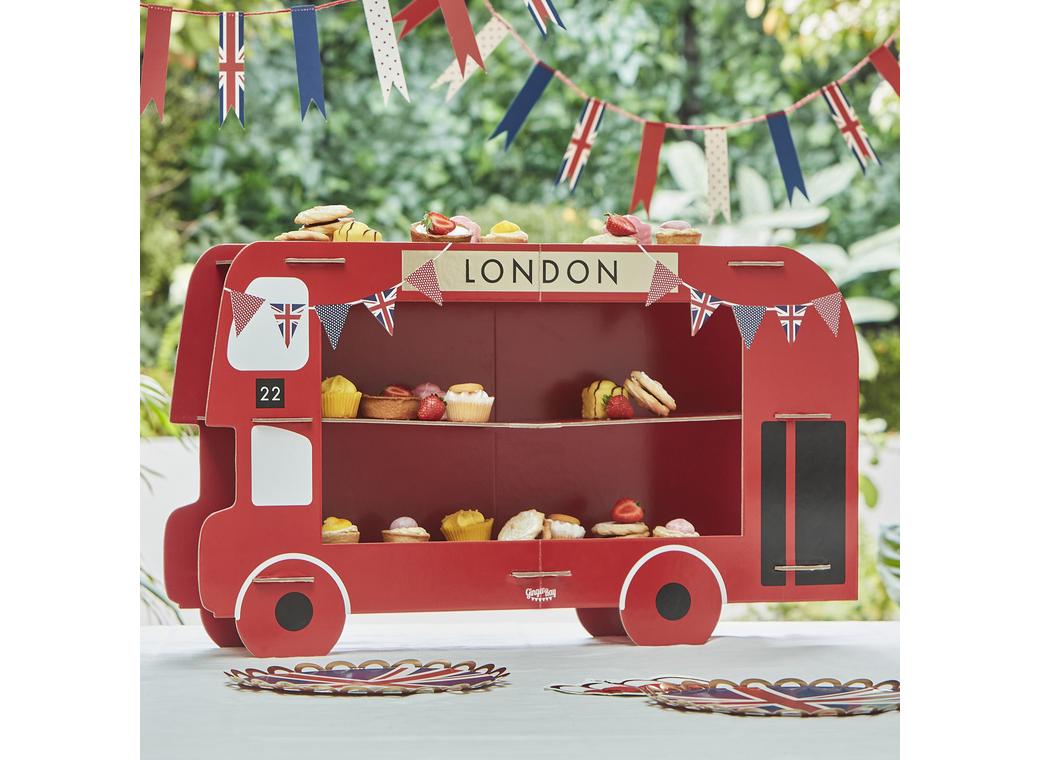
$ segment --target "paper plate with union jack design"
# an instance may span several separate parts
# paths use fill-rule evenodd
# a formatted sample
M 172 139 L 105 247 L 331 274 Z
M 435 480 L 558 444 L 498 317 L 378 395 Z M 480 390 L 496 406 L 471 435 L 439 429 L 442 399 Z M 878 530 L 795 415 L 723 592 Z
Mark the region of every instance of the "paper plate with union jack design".
M 712 712 L 745 716 L 775 716 L 798 717 L 870 715 L 899 709 L 900 683 L 892 679 L 875 684 L 867 679 L 857 679 L 845 682 L 827 677 L 810 682 L 788 677 L 775 682 L 753 678 L 737 683 L 718 678 L 709 682 L 653 683 L 642 687 L 642 691 L 663 706 L 703 712 Z
M 648 686 L 660 685 L 697 684 L 706 686 L 708 682 L 681 676 L 663 676 L 651 679 L 630 679 L 622 681 L 595 681 L 574 685 L 564 684 L 550 685 L 544 688 L 560 693 L 574 695 L 597 696 L 632 697 L 644 697 L 648 694 L 643 690 Z
M 344 661 L 335 661 L 323 666 L 313 663 L 301 663 L 293 667 L 271 666 L 266 669 L 248 668 L 244 671 L 235 669 L 225 672 L 232 684 L 241 688 L 301 694 L 354 695 L 404 695 L 417 693 L 456 692 L 486 688 L 500 682 L 509 672 L 504 668 L 489 664 L 478 666 L 472 660 L 455 664 L 446 661 L 432 661 L 424 664 L 418 660 L 402 660 L 392 664 L 381 660 L 368 660 L 357 665 Z

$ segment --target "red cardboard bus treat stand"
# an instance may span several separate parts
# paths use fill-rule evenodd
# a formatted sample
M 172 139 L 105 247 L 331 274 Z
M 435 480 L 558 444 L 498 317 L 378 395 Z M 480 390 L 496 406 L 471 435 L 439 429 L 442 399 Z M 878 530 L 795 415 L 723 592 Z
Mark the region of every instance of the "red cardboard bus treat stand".
M 638 645 L 707 642 L 726 602 L 837 600 L 857 597 L 857 348 L 851 318 L 841 303 L 837 336 L 817 314 L 808 312 L 793 344 L 773 316 L 766 315 L 749 350 L 729 308 L 722 308 L 691 338 L 689 293 L 681 286 L 646 308 L 654 262 L 636 246 L 455 244 L 435 261 L 443 307 L 406 285 L 398 293 L 392 333 L 356 305 L 334 351 L 310 305 L 347 303 L 387 289 L 443 250 L 442 244 L 259 242 L 214 247 L 199 260 L 189 284 L 173 393 L 173 421 L 200 425 L 200 500 L 171 514 L 165 536 L 165 576 L 169 597 L 184 608 L 200 608 L 206 629 L 218 645 L 244 644 L 254 656 L 321 656 L 333 649 L 353 613 L 571 607 L 592 635 L 626 635 Z M 823 270 L 792 249 L 650 245 L 645 250 L 685 281 L 736 304 L 804 304 L 837 289 Z M 699 537 L 450 542 L 436 534 L 442 516 L 474 508 L 499 525 L 526 508 L 575 516 L 586 527 L 609 519 L 611 506 L 622 496 L 640 501 L 650 527 L 681 517 L 696 526 Z M 369 394 L 394 384 L 479 382 L 495 400 L 488 423 L 321 417 L 321 380 L 339 374 Z M 581 419 L 580 390 L 599 378 L 624 379 L 637 368 L 665 385 L 678 406 L 667 418 L 641 414 L 629 419 Z M 300 314 L 279 329 L 267 304 L 243 327 L 234 325 L 229 290 L 248 294 Z M 380 532 L 402 513 L 413 517 L 437 539 L 419 543 L 383 543 Z M 359 544 L 322 544 L 322 520 L 346 516 L 361 530 Z

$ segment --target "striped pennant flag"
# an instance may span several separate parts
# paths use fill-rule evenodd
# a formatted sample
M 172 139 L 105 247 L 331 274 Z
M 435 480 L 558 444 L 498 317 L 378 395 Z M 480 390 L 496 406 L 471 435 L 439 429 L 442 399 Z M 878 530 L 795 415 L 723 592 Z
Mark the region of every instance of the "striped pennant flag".
M 873 149 L 861 121 L 857 117 L 855 112 L 837 82 L 824 86 L 821 91 L 826 102 L 831 112 L 832 117 L 847 145 L 859 163 L 861 169 L 865 174 L 867 163 L 881 164 Z
M 541 34 L 544 39 L 547 35 L 548 25 L 551 22 L 562 29 L 566 28 L 563 23 L 551 0 L 525 0 L 525 4 Z
M 605 109 L 603 101 L 595 99 L 587 99 L 575 126 L 556 179 L 556 185 L 560 184 L 561 180 L 566 180 L 571 192 L 573 192 L 589 158 Z

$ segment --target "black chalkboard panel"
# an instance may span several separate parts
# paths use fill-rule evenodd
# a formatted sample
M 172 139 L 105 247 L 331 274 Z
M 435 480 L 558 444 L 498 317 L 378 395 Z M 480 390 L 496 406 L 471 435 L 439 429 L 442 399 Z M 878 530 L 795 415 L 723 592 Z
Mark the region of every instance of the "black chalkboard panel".
M 796 563 L 800 565 L 831 564 L 830 570 L 797 573 L 796 585 L 823 585 L 845 583 L 845 524 L 846 514 L 845 491 L 846 449 L 846 428 L 844 422 L 814 421 L 795 423 L 796 456 L 795 477 L 795 527 Z
M 761 582 L 763 586 L 783 586 L 786 582 L 786 573 L 773 569 L 779 565 L 787 564 L 785 556 L 786 548 L 786 422 L 764 422 L 761 428 Z
M 284 378 L 256 378 L 256 408 L 285 408 L 285 403 Z

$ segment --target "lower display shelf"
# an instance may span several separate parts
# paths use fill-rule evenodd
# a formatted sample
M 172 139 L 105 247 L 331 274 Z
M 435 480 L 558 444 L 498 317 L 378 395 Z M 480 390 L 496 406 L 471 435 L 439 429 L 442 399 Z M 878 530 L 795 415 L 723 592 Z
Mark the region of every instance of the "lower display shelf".
M 433 421 L 356 418 L 323 418 L 322 422 L 331 424 L 398 425 L 432 427 L 459 427 L 509 429 L 552 429 L 605 426 L 639 425 L 669 423 L 687 423 L 721 421 L 741 420 L 743 416 L 739 413 L 710 415 L 679 415 L 664 417 L 651 417 L 613 420 L 609 419 L 599 420 L 582 419 L 538 422 L 493 422 L 479 423 L 455 422 L 447 420 Z

